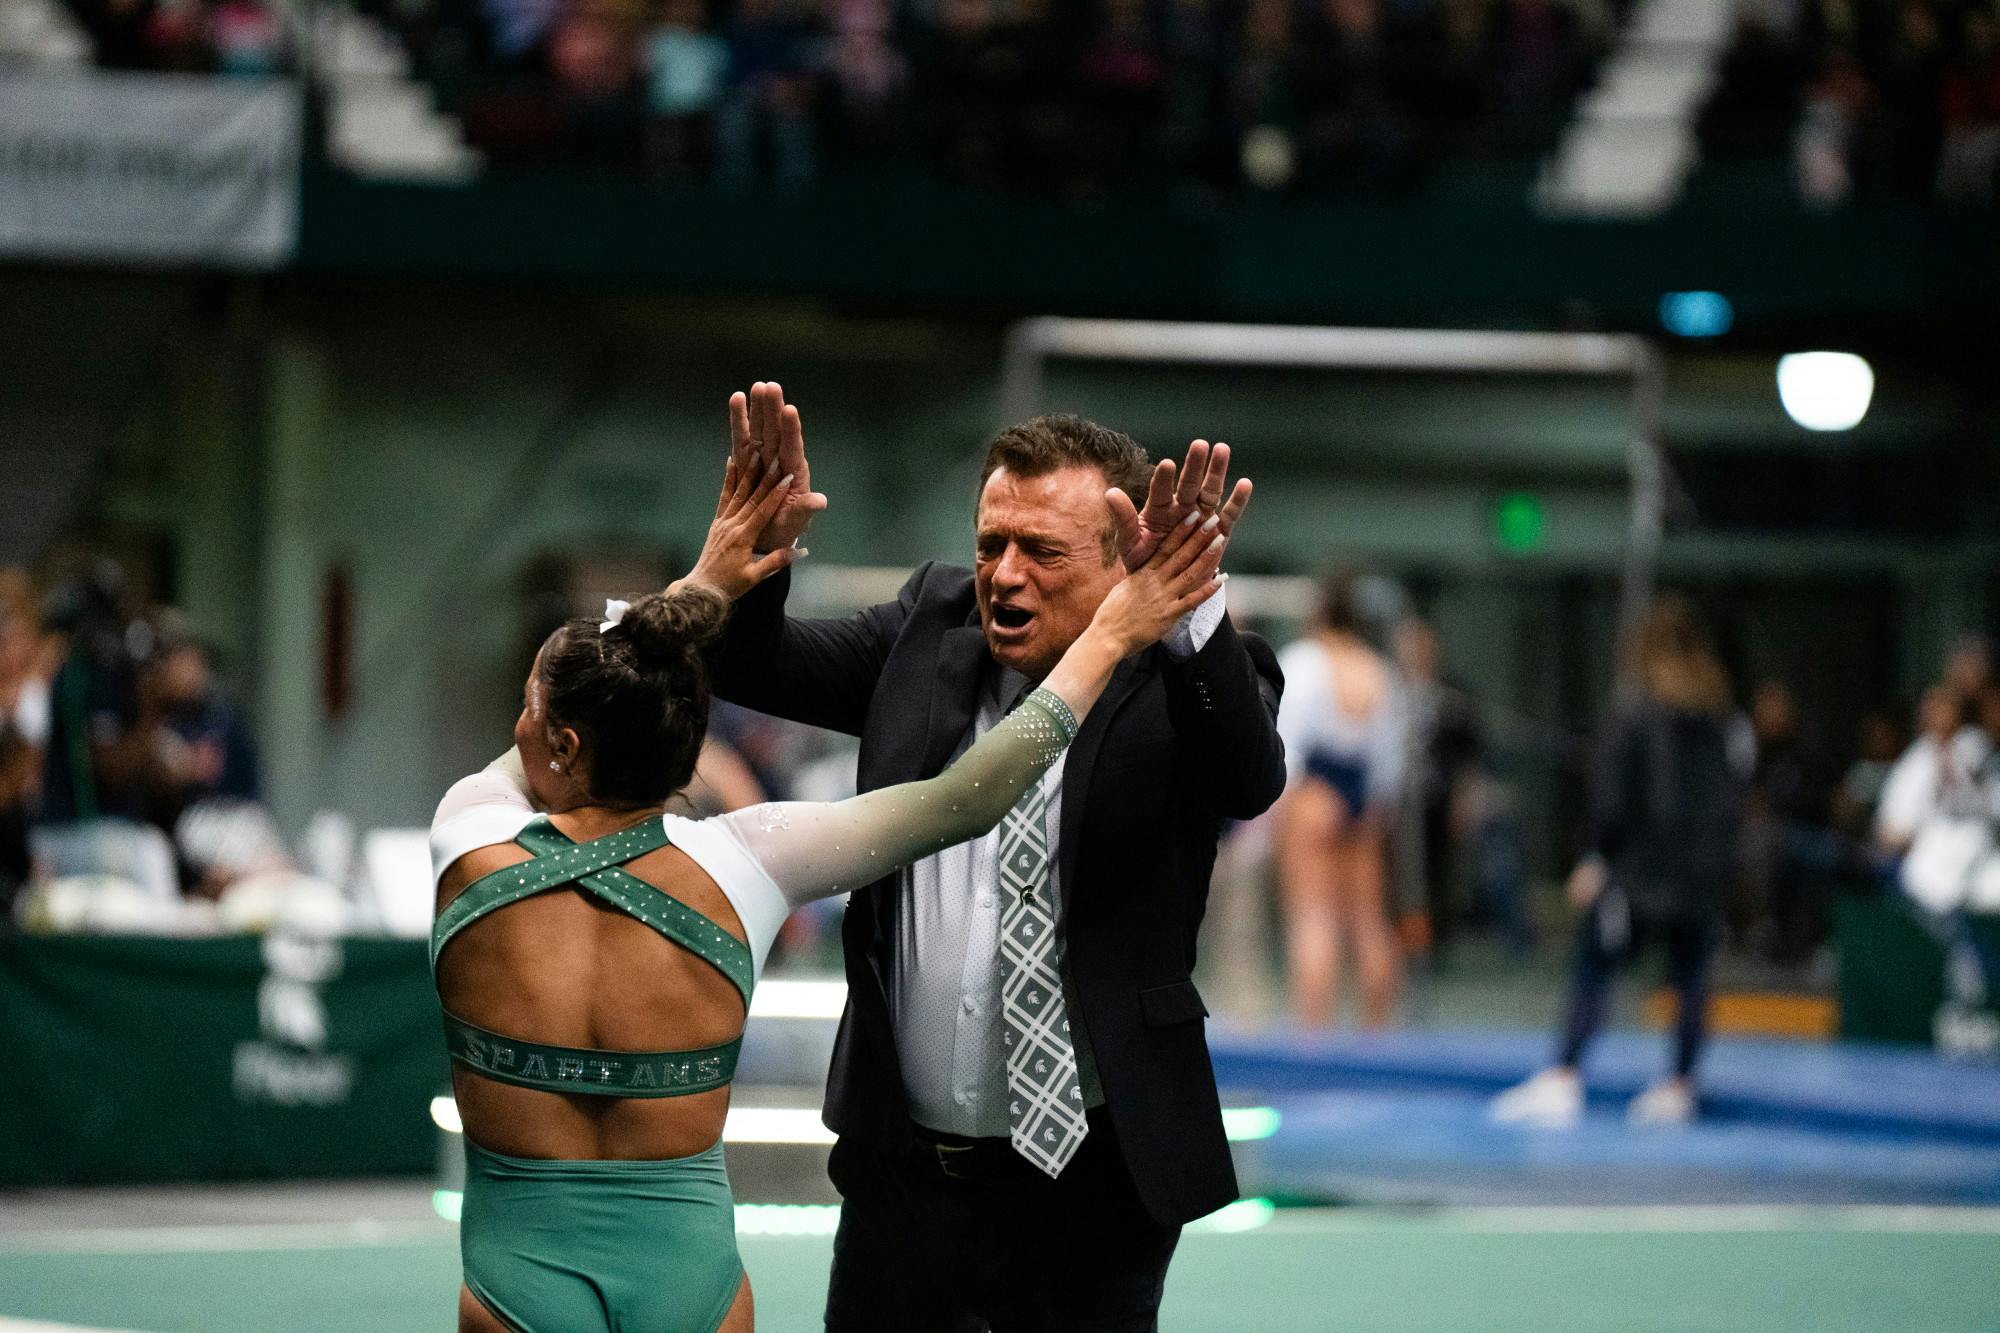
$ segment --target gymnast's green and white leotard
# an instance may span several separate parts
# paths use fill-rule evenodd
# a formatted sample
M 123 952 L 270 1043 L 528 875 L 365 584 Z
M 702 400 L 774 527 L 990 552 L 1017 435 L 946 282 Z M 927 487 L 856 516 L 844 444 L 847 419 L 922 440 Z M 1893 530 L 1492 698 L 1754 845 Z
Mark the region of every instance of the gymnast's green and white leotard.
M 589 843 L 574 844 L 531 808 L 518 770 L 504 760 L 456 784 L 441 803 L 430 836 L 435 877 L 472 849 L 512 841 L 536 855 L 469 884 L 439 915 L 431 938 L 433 968 L 465 926 L 526 896 L 553 891 L 580 891 L 644 923 L 721 971 L 748 1000 L 779 927 L 791 908 L 855 885 L 992 828 L 1073 739 L 1076 719 L 1058 695 L 1039 689 L 936 778 L 829 803 L 769 803 L 703 821 L 661 815 Z M 481 1147 L 468 1132 L 461 1248 L 466 1285 L 497 1317 L 528 1333 L 712 1333 L 726 1316 L 742 1276 L 721 1141 L 690 1157 L 655 1161 L 568 1161 L 509 1157 Z M 532 1033 L 498 1034 L 445 1013 L 448 1054 L 462 1068 L 482 1077 L 568 1095 L 656 1098 L 705 1091 L 728 1084 L 742 1037 L 699 1051 L 606 1051 L 538 1043 Z M 669 843 L 684 852 L 722 891 L 743 923 L 747 943 L 621 866 Z

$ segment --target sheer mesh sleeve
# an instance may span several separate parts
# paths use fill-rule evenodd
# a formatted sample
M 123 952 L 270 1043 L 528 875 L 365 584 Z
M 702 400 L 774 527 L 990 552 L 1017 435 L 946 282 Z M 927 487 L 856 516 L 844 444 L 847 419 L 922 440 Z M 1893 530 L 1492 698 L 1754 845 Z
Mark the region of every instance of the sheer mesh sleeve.
M 1043 687 L 1030 694 L 1017 709 L 979 739 L 937 778 L 879 789 L 844 801 L 768 803 L 721 816 L 793 906 L 866 884 L 899 867 L 989 831 L 1064 751 L 1077 730 L 1074 714 L 1060 696 Z
M 518 752 L 511 749 L 481 772 L 462 778 L 449 789 L 435 813 L 430 833 L 434 883 L 452 863 L 471 850 L 511 839 L 535 814 Z

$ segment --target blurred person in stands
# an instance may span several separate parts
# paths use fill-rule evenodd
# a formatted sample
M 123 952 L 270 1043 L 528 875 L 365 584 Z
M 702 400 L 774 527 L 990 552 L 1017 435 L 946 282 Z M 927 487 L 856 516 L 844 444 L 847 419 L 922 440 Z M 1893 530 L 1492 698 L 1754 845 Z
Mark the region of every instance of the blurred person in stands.
M 566 7 L 549 34 L 548 61 L 556 82 L 560 142 L 565 160 L 618 172 L 636 168 L 642 159 L 646 118 L 636 0 L 577 0 Z
M 256 802 L 261 797 L 260 764 L 256 745 L 246 719 L 215 681 L 212 649 L 177 625 L 166 631 L 162 650 L 150 668 L 150 685 L 166 735 L 160 748 L 169 756 L 161 807 L 167 827 L 188 806 L 214 797 Z
M 1801 737 L 1795 696 L 1789 686 L 1775 679 L 1760 682 L 1753 696 L 1749 721 L 1755 751 L 1742 825 L 1742 859 L 1748 895 L 1743 930 L 1773 962 L 1799 962 L 1823 936 L 1825 878 L 1832 868 L 1822 821 L 1827 799 L 1815 760 Z
M 1938 817 L 1967 807 L 1974 799 L 1978 774 L 1991 749 L 1991 743 L 1974 723 L 1974 698 L 1950 683 L 1941 683 L 1926 690 L 1919 704 L 1919 735 L 1896 762 L 1884 782 L 1874 828 L 1877 848 L 1891 859 L 1906 856 L 1925 826 Z
M 156 772 L 149 785 L 147 812 L 154 823 L 173 837 L 184 895 L 217 899 L 237 878 L 290 865 L 289 857 L 261 805 L 260 761 L 248 722 L 215 681 L 212 651 L 189 633 L 176 615 L 157 616 L 163 646 L 144 674 L 143 689 L 157 706 Z
M 1420 891 L 1406 897 L 1423 903 L 1425 925 L 1420 935 L 1432 962 L 1442 962 L 1449 950 L 1460 912 L 1454 889 L 1457 879 L 1456 814 L 1464 805 L 1460 787 L 1475 774 L 1480 748 L 1478 724 L 1471 698 L 1444 679 L 1436 630 L 1425 620 L 1411 615 L 1398 624 L 1394 639 L 1395 657 L 1407 701 L 1408 798 L 1400 804 L 1394 855 L 1398 876 L 1413 881 Z
M 1302 167 L 1310 184 L 1347 191 L 1390 190 L 1412 183 L 1416 161 L 1415 129 L 1408 100 L 1416 75 L 1413 46 L 1380 0 L 1323 0 L 1308 30 L 1306 47 L 1314 53 L 1306 86 L 1307 111 Z
M 1859 60 L 1848 52 L 1836 50 L 1827 53 L 1818 77 L 1807 90 L 1807 100 L 1792 145 L 1794 180 L 1800 196 L 1808 204 L 1829 209 L 1844 204 L 1877 176 L 1876 164 L 1881 154 L 1880 122 L 1873 89 Z
M 50 595 L 47 623 L 62 636 L 62 657 L 50 684 L 50 731 L 43 758 L 40 809 L 32 836 L 37 858 L 51 875 L 111 875 L 133 881 L 155 898 L 170 899 L 179 891 L 171 847 L 165 835 L 145 822 L 149 801 L 170 773 L 161 751 L 161 703 L 148 671 L 159 646 L 152 622 L 134 609 L 122 571 L 111 561 L 98 561 L 88 572 L 64 582 Z
M 1927 199 L 1934 195 L 1944 136 L 1942 102 L 1948 59 L 1940 17 L 1929 0 L 1901 0 L 1897 7 L 1897 32 L 1878 68 L 1881 103 L 1884 114 L 1892 182 L 1898 191 L 1912 198 Z
M 1564 110 L 1589 74 L 1589 44 L 1575 9 L 1559 0 L 1501 0 L 1491 11 L 1489 37 L 1495 83 L 1495 107 L 1499 131 L 1513 147 L 1533 147 L 1547 141 L 1559 128 Z
M 1361 1025 L 1375 1029 L 1390 1023 L 1401 983 L 1402 959 L 1387 894 L 1387 836 L 1403 786 L 1408 712 L 1391 667 L 1365 639 L 1356 578 L 1343 572 L 1324 581 L 1311 634 L 1287 647 L 1278 659 L 1286 686 L 1278 724 L 1286 748 L 1287 788 L 1273 815 L 1274 856 L 1280 887 L 1294 1018 L 1302 1028 L 1324 1028 L 1336 1021 L 1342 956 L 1351 952 L 1358 977 Z
M 50 732 L 49 674 L 53 667 L 31 585 L 23 571 L 0 567 L 0 931 L 12 925 L 12 900 L 31 873 L 28 832 L 40 791 L 42 756 Z
M 1235 140 L 1237 177 L 1255 189 L 1277 193 L 1296 188 L 1299 176 L 1303 114 L 1313 66 L 1294 38 L 1299 20 L 1289 0 L 1248 0 L 1242 11 L 1241 30 L 1226 77 L 1227 105 Z
M 1202 198 L 1233 175 L 1230 146 L 1226 141 L 1226 63 L 1230 42 L 1212 0 L 1169 0 L 1164 10 L 1162 41 L 1166 52 L 1164 104 L 1160 156 L 1183 186 L 1193 186 Z
M 502 69 L 524 70 L 536 66 L 544 54 L 548 36 L 567 6 L 567 0 L 480 0 L 480 6 L 490 38 L 492 54 Z
M 666 178 L 690 178 L 708 171 L 714 160 L 715 118 L 721 103 L 730 61 L 728 43 L 714 31 L 708 0 L 666 0 L 660 21 L 647 39 L 647 160 L 652 172 Z
M 1833 797 L 1832 809 L 1836 830 L 1853 844 L 1865 844 L 1871 838 L 1887 781 L 1907 743 L 1903 724 L 1893 712 L 1877 708 L 1865 714 L 1859 726 L 1853 759 Z
M 1920 714 L 1923 733 L 1898 762 L 1886 783 L 1877 822 L 1877 846 L 1892 860 L 1891 879 L 1931 918 L 1956 919 L 1966 906 L 1983 857 L 1992 844 L 1995 792 L 1987 784 L 1987 769 L 1995 743 L 1979 725 L 1979 697 L 1966 695 L 1949 683 L 1941 683 L 1925 693 Z
M 287 58 L 283 25 L 277 15 L 259 0 L 223 0 L 210 10 L 207 19 L 207 41 L 214 54 L 216 73 L 229 75 L 269 76 L 283 72 Z
M 1729 753 L 1730 685 L 1692 603 L 1671 594 L 1655 601 L 1638 625 L 1628 647 L 1623 689 L 1599 746 L 1590 850 L 1570 878 L 1570 901 L 1583 912 L 1559 1052 L 1553 1066 L 1496 1098 L 1490 1112 L 1496 1121 L 1562 1127 L 1577 1124 L 1584 1106 L 1580 1063 L 1604 1016 L 1614 970 L 1651 942 L 1664 946 L 1679 1007 L 1672 1075 L 1651 1085 L 1628 1109 L 1634 1124 L 1684 1124 L 1696 1115 L 1695 1071 L 1706 1033 L 1709 971 L 1727 898 L 1741 797 Z
M 1960 637 L 1953 643 L 1946 656 L 1940 683 L 1966 700 L 1977 701 L 1988 686 L 1994 682 L 1993 650 L 1990 640 L 1979 634 L 1968 634 Z
M 1990 3 L 1965 5 L 1960 16 L 1961 32 L 1955 59 L 1946 73 L 1941 106 L 1945 133 L 1939 164 L 1938 191 L 1941 198 L 1989 208 L 1996 203 L 1996 186 L 2000 186 L 2000 16 Z
M 828 56 L 826 93 L 834 145 L 849 163 L 883 159 L 903 147 L 912 77 L 910 65 L 893 40 L 893 19 L 888 0 L 834 0 L 832 7 L 834 33 Z
M 51 721 L 43 783 L 42 822 L 57 824 L 109 816 L 139 819 L 144 813 L 147 783 L 154 771 L 154 736 L 159 722 L 157 702 L 140 689 L 143 672 L 158 648 L 153 626 L 131 609 L 121 568 L 101 560 L 86 574 L 60 584 L 49 599 L 48 623 L 64 638 L 62 657 L 50 685 Z
M 820 46 L 815 13 L 803 0 L 737 0 L 727 32 L 731 55 L 728 84 L 717 120 L 718 178 L 725 185 L 742 189 L 767 176 L 784 189 L 799 189 L 811 183 L 817 172 L 817 145 L 813 117 L 820 67 Z
M 1161 125 L 1166 106 L 1167 82 L 1160 17 L 1149 0 L 1096 0 L 1077 55 L 1076 137 L 1079 179 L 1092 191 L 1112 189 L 1155 168 Z
M 751 993 L 780 920 L 793 908 L 982 835 L 1001 822 L 1066 749 L 1125 659 L 1156 642 L 1217 591 L 1222 539 L 1181 523 L 1112 588 L 1020 705 L 979 735 L 940 774 L 833 803 L 785 802 L 699 822 L 661 813 L 662 802 L 688 781 L 708 720 L 710 649 L 737 599 L 797 559 L 790 532 L 761 541 L 803 474 L 758 464 L 745 438 L 741 467 L 733 455 L 709 539 L 693 572 L 664 592 L 607 606 L 604 620 L 571 620 L 547 639 L 528 673 L 512 751 L 495 765 L 456 784 L 441 802 L 431 835 L 439 911 L 431 943 L 466 1151 L 459 1325 L 462 1330 L 636 1328 L 739 1333 L 752 1327 L 751 1290 L 740 1260 L 721 1136 Z M 936 1267 L 913 1259 L 914 1236 L 868 1278 L 911 1299 Z M 1090 1269 L 1123 1237 L 1091 1234 L 1073 1262 Z M 942 1322 L 871 1318 L 868 1329 L 942 1327 Z M 999 1208 L 989 1181 L 966 1202 L 983 1215 Z M 1047 1226 L 1030 1233 L 1041 1269 L 1052 1267 Z M 1211 763 L 1192 757 L 1176 785 L 1208 778 Z M 1015 999 L 1046 1014 L 1052 991 Z
M 210 44 L 210 29 L 202 0 L 157 0 L 150 11 L 147 39 L 150 50 L 150 68 L 171 72 L 208 73 L 213 69 L 215 54 Z
M 71 8 L 91 39 L 97 64 L 108 69 L 142 70 L 156 68 L 157 62 L 152 31 L 154 0 L 84 0 Z

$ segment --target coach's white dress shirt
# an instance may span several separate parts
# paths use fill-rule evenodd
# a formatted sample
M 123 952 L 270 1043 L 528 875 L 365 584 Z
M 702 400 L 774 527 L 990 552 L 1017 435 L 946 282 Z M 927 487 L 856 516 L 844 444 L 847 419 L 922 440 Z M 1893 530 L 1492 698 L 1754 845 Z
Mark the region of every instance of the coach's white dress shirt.
M 889 991 L 890 1010 L 911 1113 L 916 1122 L 940 1132 L 977 1137 L 1007 1137 L 1006 1064 L 1002 1042 L 999 930 L 1002 908 L 997 868 L 999 826 L 981 838 L 952 846 L 901 871 Z M 1028 680 L 989 661 L 972 727 L 954 752 L 954 757 L 999 721 Z M 1176 661 L 1191 657 L 1207 643 L 1227 610 L 1221 590 L 1181 619 L 1161 643 Z M 1086 1106 L 1099 1107 L 1105 1100 L 1082 1022 L 1071 1025 Z M 1048 846 L 1059 849 L 1064 755 L 1040 779 L 1048 804 Z M 1047 896 L 1058 921 L 1065 919 L 1058 860 L 1052 858 Z M 1064 957 L 1058 956 L 1070 1012 L 1076 1012 L 1075 994 Z

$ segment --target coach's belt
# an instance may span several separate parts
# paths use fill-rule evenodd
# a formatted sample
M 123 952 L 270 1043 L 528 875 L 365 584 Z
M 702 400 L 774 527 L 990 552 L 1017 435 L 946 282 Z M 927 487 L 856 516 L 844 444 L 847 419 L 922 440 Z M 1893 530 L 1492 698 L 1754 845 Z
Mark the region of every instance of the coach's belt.
M 945 1178 L 956 1180 L 988 1180 L 1016 1174 L 1029 1165 L 1014 1151 L 1010 1139 L 1001 1137 L 975 1138 L 944 1134 L 912 1122 L 912 1126 L 918 1159 L 926 1168 L 933 1168 Z

